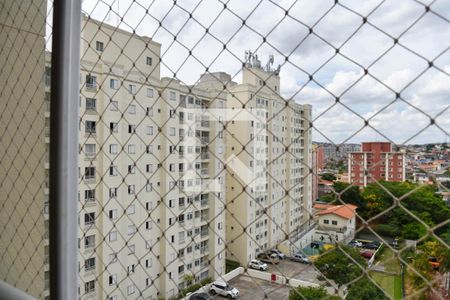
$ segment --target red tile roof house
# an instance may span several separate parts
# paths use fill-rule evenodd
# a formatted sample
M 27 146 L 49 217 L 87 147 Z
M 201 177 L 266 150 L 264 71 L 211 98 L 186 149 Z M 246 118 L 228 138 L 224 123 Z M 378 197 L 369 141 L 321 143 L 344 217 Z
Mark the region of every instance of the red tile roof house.
M 317 223 L 316 235 L 324 242 L 329 243 L 341 242 L 348 243 L 354 238 L 356 227 L 356 212 L 357 206 L 349 204 L 338 205 L 322 204 L 314 204 L 314 218 Z

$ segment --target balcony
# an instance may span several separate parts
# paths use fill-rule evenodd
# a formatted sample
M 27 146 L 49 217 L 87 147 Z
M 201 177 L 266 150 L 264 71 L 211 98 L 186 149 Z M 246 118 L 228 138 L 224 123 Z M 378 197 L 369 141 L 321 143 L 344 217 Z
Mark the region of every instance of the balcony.
M 201 230 L 200 235 L 202 238 L 205 237 L 207 237 L 209 233 L 209 231 L 207 230 Z
M 209 141 L 209 137 L 202 137 L 200 138 L 202 145 L 207 145 L 208 144 L 210 140 Z
M 208 206 L 208 201 L 209 203 L 208 199 L 202 199 L 201 202 L 201 206 L 203 207 Z
M 208 246 L 204 246 L 206 247 L 201 247 L 200 250 L 201 255 L 202 254 L 206 254 L 209 250 Z
M 209 218 L 209 216 L 205 214 L 200 216 L 202 217 L 200 218 L 201 222 L 208 222 Z
M 205 160 L 209 159 L 209 153 L 205 152 L 202 152 L 200 156 L 201 159 L 204 160 Z
M 202 169 L 201 171 L 201 175 L 204 176 L 209 176 L 209 174 L 208 169 Z

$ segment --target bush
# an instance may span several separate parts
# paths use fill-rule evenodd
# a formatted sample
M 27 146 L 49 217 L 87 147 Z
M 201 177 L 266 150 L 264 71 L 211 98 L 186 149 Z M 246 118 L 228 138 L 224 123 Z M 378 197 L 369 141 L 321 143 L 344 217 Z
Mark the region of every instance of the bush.
M 227 273 L 239 267 L 240 267 L 240 263 L 236 261 L 230 260 L 226 260 L 226 273 Z
M 198 283 L 192 285 L 180 291 L 179 295 L 179 299 L 183 298 L 184 297 L 189 293 L 195 292 L 196 291 L 202 287 L 212 282 L 212 279 L 209 277 L 204 279 Z
M 387 235 L 385 236 L 395 237 L 399 235 L 400 233 L 399 227 L 392 224 L 379 224 L 376 229 L 377 233 L 381 235 Z

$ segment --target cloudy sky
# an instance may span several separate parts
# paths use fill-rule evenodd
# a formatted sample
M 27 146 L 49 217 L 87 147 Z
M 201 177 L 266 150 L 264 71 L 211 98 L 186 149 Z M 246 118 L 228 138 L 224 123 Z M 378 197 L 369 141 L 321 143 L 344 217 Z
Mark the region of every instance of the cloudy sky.
M 270 53 L 275 56 L 275 66 L 281 64 L 281 91 L 284 97 L 294 99 L 300 103 L 312 103 L 315 130 L 313 139 L 317 141 L 331 140 L 335 143 L 390 139 L 396 143 L 450 142 L 450 1 L 374 0 L 361 1 L 357 0 L 336 1 L 324 0 L 275 0 L 271 1 L 261 0 L 179 0 L 175 2 L 167 0 L 105 0 L 101 1 L 85 0 L 82 9 L 92 17 L 151 38 L 162 44 L 163 76 L 171 76 L 175 71 L 179 80 L 192 85 L 205 70 L 229 72 L 238 83 L 241 79 L 239 72 L 246 49 L 256 51 L 264 65 Z M 370 125 L 365 127 L 365 120 Z

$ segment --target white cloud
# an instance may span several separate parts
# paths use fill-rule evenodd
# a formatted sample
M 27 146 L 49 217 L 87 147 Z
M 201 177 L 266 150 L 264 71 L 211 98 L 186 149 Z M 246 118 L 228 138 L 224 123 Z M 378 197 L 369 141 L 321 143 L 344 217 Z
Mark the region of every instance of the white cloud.
M 127 30 L 135 28 L 137 33 L 149 36 L 162 44 L 163 61 L 162 76 L 171 76 L 174 70 L 182 81 L 189 84 L 195 83 L 207 66 L 211 71 L 225 71 L 234 75 L 238 74 L 246 49 L 256 50 L 264 64 L 268 54 L 275 54 L 275 64 L 281 63 L 281 93 L 287 98 L 294 98 L 299 102 L 312 104 L 315 119 L 320 116 L 313 124 L 333 141 L 342 142 L 364 126 L 364 118 L 384 135 L 396 142 L 404 142 L 430 123 L 430 118 L 421 111 L 433 118 L 442 111 L 447 110 L 435 120 L 446 132 L 450 131 L 449 105 L 450 85 L 450 50 L 443 51 L 449 47 L 450 22 L 429 13 L 414 23 L 425 11 L 424 5 L 410 0 L 367 1 L 343 0 L 337 6 L 333 0 L 309 1 L 279 0 L 247 0 L 214 1 L 180 0 L 175 2 L 162 0 L 121 0 L 119 9 L 115 3 L 112 7 L 124 20 L 119 26 Z M 116 25 L 118 19 L 108 8 L 115 0 L 106 0 L 95 5 L 97 1 L 83 1 L 83 9 L 93 17 Z M 443 141 L 447 135 L 434 125 L 413 139 L 414 142 Z M 368 139 L 384 139 L 375 131 L 366 126 L 350 140 L 356 142 Z M 450 1 L 436 1 L 430 8 L 446 17 L 450 17 Z M 446 73 L 427 66 L 431 60 Z M 401 93 L 403 100 L 395 101 L 395 93 Z M 335 104 L 334 94 L 339 97 L 342 104 Z M 316 132 L 314 140 L 326 140 Z M 395 45 L 392 36 L 399 39 L 400 45 Z M 369 24 L 364 24 L 361 15 L 366 16 Z M 364 69 L 368 69 L 369 74 L 364 75 Z M 313 35 L 308 31 L 313 26 Z M 191 57 L 187 49 L 193 50 Z M 309 81 L 310 74 L 315 81 Z M 349 11 L 346 6 L 357 13 Z M 285 62 L 286 55 L 290 61 Z

